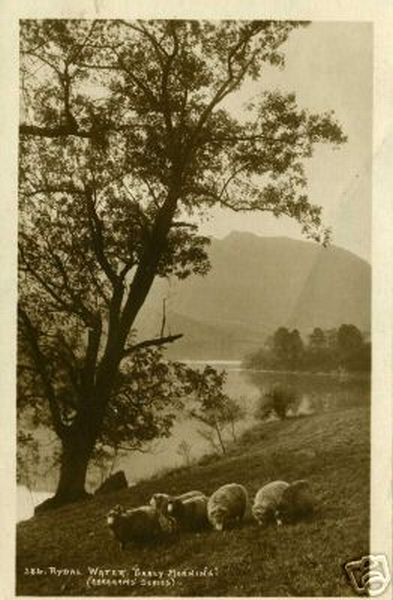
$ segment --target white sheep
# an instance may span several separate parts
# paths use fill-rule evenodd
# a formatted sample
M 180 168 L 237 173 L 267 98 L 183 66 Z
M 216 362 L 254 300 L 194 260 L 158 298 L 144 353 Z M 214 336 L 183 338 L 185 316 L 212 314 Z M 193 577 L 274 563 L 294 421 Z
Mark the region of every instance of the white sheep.
M 209 521 L 215 529 L 220 531 L 224 529 L 231 523 L 244 517 L 248 503 L 248 495 L 246 490 L 241 484 L 231 483 L 222 486 L 213 493 L 209 499 L 207 508 Z
M 274 520 L 279 526 L 284 522 L 292 522 L 309 516 L 314 512 L 315 500 L 310 488 L 309 483 L 305 480 L 299 480 L 290 484 L 283 481 L 274 481 L 264 486 L 257 492 L 252 509 L 253 515 L 260 525 L 265 525 Z
M 273 481 L 260 488 L 256 494 L 252 508 L 252 513 L 254 517 L 261 526 L 267 524 L 275 519 L 278 525 L 282 524 L 280 508 L 284 492 L 290 487 L 288 483 L 284 481 Z
M 167 514 L 167 510 L 169 502 L 177 500 L 185 500 L 193 497 L 204 496 L 203 492 L 195 490 L 192 490 L 176 496 L 163 493 L 154 493 L 150 500 L 150 505 L 160 511 L 165 515 Z
M 132 541 L 137 542 L 147 541 L 173 531 L 173 527 L 171 523 L 161 512 L 150 506 L 141 506 L 137 508 L 125 510 L 121 505 L 116 505 L 107 515 L 107 524 L 120 544 L 122 550 L 127 543 Z
M 196 495 L 183 498 L 179 497 L 169 501 L 167 509 L 168 511 L 168 516 L 174 518 L 179 529 L 191 531 L 197 531 L 208 527 L 207 508 L 208 498 L 204 495 Z

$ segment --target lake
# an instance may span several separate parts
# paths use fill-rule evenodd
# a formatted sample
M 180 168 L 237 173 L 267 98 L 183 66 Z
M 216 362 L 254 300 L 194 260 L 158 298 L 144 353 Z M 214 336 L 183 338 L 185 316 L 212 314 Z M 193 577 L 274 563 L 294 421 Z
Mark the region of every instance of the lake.
M 243 370 L 239 361 L 188 361 L 189 365 L 199 369 L 209 363 L 218 370 L 225 369 L 227 374 L 226 392 L 240 403 L 246 412 L 246 416 L 237 426 L 238 435 L 255 423 L 254 412 L 260 398 L 275 384 L 290 386 L 296 392 L 297 398 L 290 416 L 305 415 L 321 411 L 333 411 L 354 406 L 368 404 L 370 400 L 370 377 L 366 374 L 339 377 L 328 374 L 293 373 Z M 124 469 L 129 483 L 148 478 L 163 470 L 178 467 L 197 460 L 213 450 L 211 445 L 200 432 L 201 425 L 188 418 L 181 418 L 174 426 L 171 437 L 154 443 L 148 453 L 136 453 L 120 458 L 115 466 L 115 470 Z M 23 486 L 18 486 L 18 521 L 32 517 L 35 505 L 50 496 L 52 492 L 41 491 L 31 492 Z M 89 481 L 91 489 L 95 488 L 100 477 L 93 471 Z M 232 437 L 229 430 L 224 433 L 228 440 Z

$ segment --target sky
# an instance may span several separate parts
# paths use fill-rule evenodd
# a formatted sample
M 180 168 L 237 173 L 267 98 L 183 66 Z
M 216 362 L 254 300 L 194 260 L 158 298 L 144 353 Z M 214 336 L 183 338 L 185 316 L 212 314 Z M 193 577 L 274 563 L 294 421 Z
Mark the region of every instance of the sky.
M 337 149 L 327 145 L 319 145 L 307 165 L 308 193 L 312 202 L 323 207 L 323 219 L 325 226 L 332 226 L 332 242 L 369 261 L 371 250 L 371 186 L 372 140 L 373 30 L 370 23 L 331 22 L 315 23 L 292 32 L 286 46 L 286 64 L 283 70 L 268 66 L 258 82 L 247 82 L 240 91 L 226 102 L 226 107 L 235 114 L 242 110 L 242 104 L 265 89 L 276 89 L 295 92 L 299 106 L 315 111 L 333 110 L 349 141 Z M 218 209 L 212 211 L 210 221 L 201 226 L 202 233 L 221 238 L 234 230 L 246 231 L 265 236 L 285 236 L 297 239 L 303 239 L 300 225 L 285 217 L 277 219 L 267 213 L 239 215 L 228 210 Z

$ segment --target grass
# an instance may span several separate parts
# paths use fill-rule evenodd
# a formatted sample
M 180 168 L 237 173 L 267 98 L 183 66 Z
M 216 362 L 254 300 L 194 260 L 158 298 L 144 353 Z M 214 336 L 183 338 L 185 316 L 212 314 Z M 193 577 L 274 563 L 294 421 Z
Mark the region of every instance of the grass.
M 17 595 L 98 595 L 225 596 L 354 596 L 343 572 L 344 562 L 369 553 L 369 411 L 365 408 L 351 408 L 338 411 L 261 425 L 247 432 L 231 450 L 227 456 L 206 464 L 179 469 L 141 483 L 124 491 L 66 507 L 19 524 L 17 528 Z M 235 481 L 245 485 L 251 496 L 267 481 L 276 479 L 293 480 L 305 477 L 309 480 L 318 499 L 318 511 L 311 521 L 275 528 L 260 529 L 252 522 L 245 522 L 239 527 L 221 533 L 209 530 L 198 534 L 187 533 L 149 546 L 129 546 L 123 553 L 119 550 L 105 523 L 105 514 L 116 503 L 132 506 L 145 503 L 155 491 L 179 493 L 188 489 L 201 489 L 209 494 L 224 483 Z M 89 566 L 115 570 L 100 580 L 103 585 L 88 587 Z M 80 574 L 58 576 L 48 572 L 49 566 L 79 570 Z M 28 574 L 28 569 L 40 567 L 43 574 Z M 120 578 L 117 569 L 127 569 L 126 577 Z

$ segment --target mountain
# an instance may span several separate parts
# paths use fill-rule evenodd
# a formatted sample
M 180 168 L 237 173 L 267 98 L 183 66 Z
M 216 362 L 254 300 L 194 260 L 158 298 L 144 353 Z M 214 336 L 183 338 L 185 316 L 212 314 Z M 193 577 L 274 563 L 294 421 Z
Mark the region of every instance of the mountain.
M 163 298 L 166 298 L 166 333 L 184 333 L 184 338 L 167 348 L 171 357 L 187 359 L 240 359 L 247 353 L 261 346 L 267 336 L 280 326 L 297 328 L 306 336 L 316 325 L 325 329 L 337 327 L 343 323 L 353 323 L 363 331 L 370 331 L 371 269 L 369 264 L 350 252 L 335 246 L 324 248 L 316 244 L 282 237 L 262 237 L 246 232 L 233 232 L 221 240 L 213 239 L 209 252 L 212 268 L 206 277 L 191 276 L 187 281 L 157 281 L 142 311 L 136 326 L 141 337 L 158 335 L 161 326 Z

